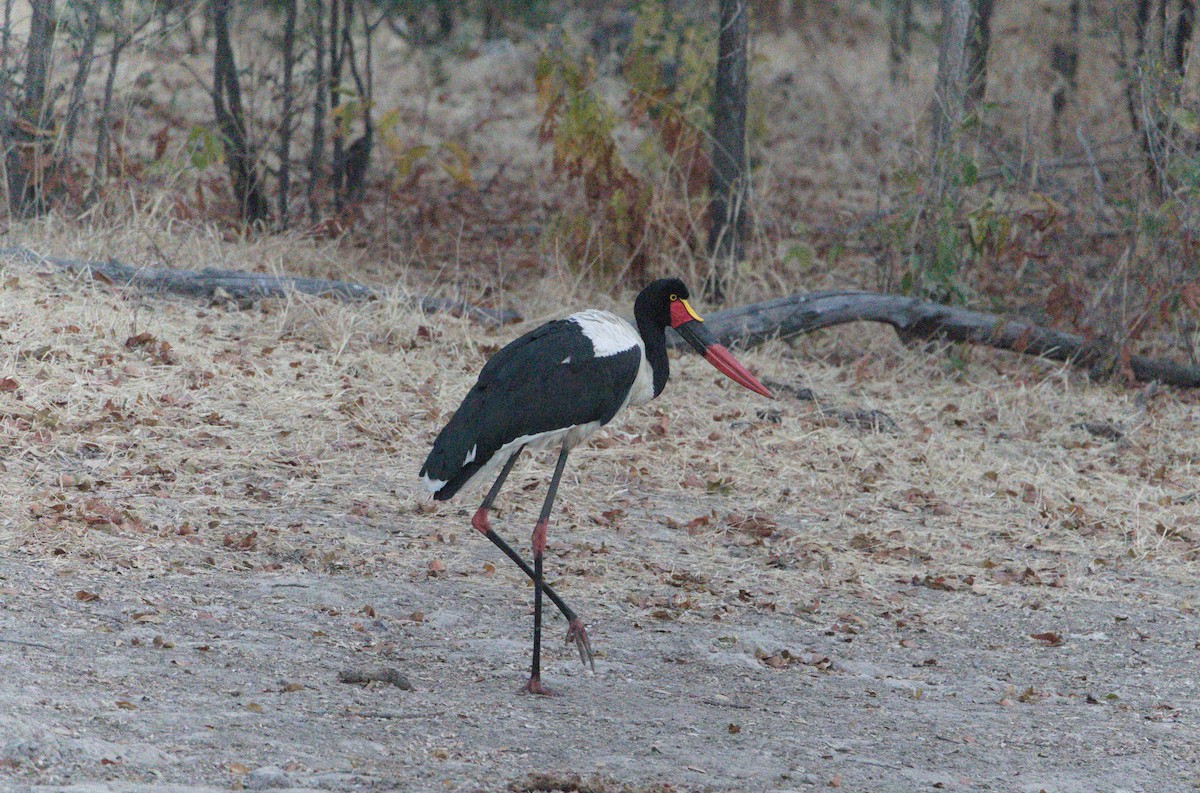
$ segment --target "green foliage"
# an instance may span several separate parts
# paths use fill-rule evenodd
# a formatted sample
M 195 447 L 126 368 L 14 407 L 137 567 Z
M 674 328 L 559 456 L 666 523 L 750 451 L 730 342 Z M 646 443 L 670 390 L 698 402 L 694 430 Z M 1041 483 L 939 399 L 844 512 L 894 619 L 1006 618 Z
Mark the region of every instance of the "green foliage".
M 936 215 L 929 221 L 932 225 L 932 233 L 928 239 L 929 244 L 922 257 L 920 247 L 915 248 L 910 261 L 910 266 L 901 285 L 905 293 L 918 295 L 938 302 L 951 303 L 962 303 L 965 296 L 958 278 L 964 257 L 964 241 L 958 225 L 958 208 L 953 202 L 945 201 L 941 206 L 931 209 Z
M 638 5 L 637 18 L 621 72 L 628 86 L 627 100 L 615 108 L 596 92 L 596 65 L 590 55 L 578 53 L 568 38 L 542 52 L 535 69 L 535 83 L 541 120 L 538 139 L 553 148 L 553 172 L 578 188 L 579 205 L 565 209 L 551 229 L 565 245 L 568 260 L 581 269 L 589 269 L 611 278 L 627 273 L 634 282 L 647 280 L 651 263 L 681 243 L 700 250 L 694 230 L 706 204 L 709 164 L 703 145 L 710 120 L 712 34 L 668 12 L 670 6 L 662 0 L 646 0 Z M 618 132 L 639 141 L 635 149 L 623 152 L 617 146 Z
M 206 127 L 199 125 L 194 125 L 189 132 L 186 149 L 190 165 L 197 170 L 203 170 L 211 165 L 221 163 L 224 158 L 224 148 L 219 137 Z
M 418 178 L 420 164 L 431 160 L 461 188 L 473 189 L 475 185 L 471 167 L 471 155 L 462 145 L 453 141 L 443 141 L 436 147 L 424 144 L 408 145 L 398 136 L 399 110 L 394 108 L 382 114 L 375 126 L 385 150 L 391 157 L 393 168 L 393 186 L 397 187 L 406 182 L 414 181 Z

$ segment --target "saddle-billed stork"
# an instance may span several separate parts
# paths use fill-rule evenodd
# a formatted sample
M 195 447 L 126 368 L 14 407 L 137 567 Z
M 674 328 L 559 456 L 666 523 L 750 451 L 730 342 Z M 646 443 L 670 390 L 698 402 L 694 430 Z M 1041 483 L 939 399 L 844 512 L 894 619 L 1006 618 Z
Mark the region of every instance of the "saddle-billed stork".
M 542 593 L 546 594 L 568 621 L 567 643 L 575 642 L 583 662 L 595 666 L 585 624 L 543 579 L 543 562 L 549 516 L 570 450 L 627 407 L 645 403 L 661 394 L 670 375 L 665 330 L 671 326 L 717 369 L 738 383 L 771 399 L 773 395 L 721 345 L 688 303 L 688 289 L 678 278 L 653 281 L 636 298 L 634 309 L 636 329 L 624 319 L 606 311 L 588 310 L 542 325 L 505 346 L 488 361 L 458 410 L 440 433 L 418 475 L 436 500 L 447 500 L 469 485 L 476 485 L 496 474 L 494 482 L 472 520 L 472 526 L 494 543 L 534 581 L 533 669 L 524 690 L 531 693 L 548 694 L 540 679 Z M 561 443 L 561 451 L 532 537 L 533 567 L 491 529 L 487 514 L 522 450 L 538 450 Z

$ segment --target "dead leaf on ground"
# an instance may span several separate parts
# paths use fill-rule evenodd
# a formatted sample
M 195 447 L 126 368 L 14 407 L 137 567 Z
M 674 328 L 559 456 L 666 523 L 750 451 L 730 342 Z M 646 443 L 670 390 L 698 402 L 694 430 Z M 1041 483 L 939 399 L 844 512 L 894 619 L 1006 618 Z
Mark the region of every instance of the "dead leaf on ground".
M 1050 631 L 1040 633 L 1030 634 L 1031 638 L 1041 642 L 1048 646 L 1060 646 L 1065 643 L 1062 635 L 1056 632 Z
M 257 529 L 250 532 L 240 537 L 232 534 L 228 534 L 224 535 L 223 542 L 224 547 L 233 550 L 245 551 L 254 549 L 257 541 Z
M 728 525 L 733 528 L 752 537 L 763 539 L 770 537 L 779 526 L 771 517 L 757 512 L 748 516 L 743 516 L 736 513 L 730 513 L 726 519 Z

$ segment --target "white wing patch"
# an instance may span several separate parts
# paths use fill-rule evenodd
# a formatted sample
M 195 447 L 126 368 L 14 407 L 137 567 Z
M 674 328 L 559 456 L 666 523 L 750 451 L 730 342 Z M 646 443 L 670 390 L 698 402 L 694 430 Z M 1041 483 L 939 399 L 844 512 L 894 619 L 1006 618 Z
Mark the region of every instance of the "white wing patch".
M 476 459 L 477 451 L 477 444 L 472 447 L 464 459 L 463 466 L 468 465 Z
M 571 361 L 571 357 L 567 356 L 564 360 L 560 362 L 562 366 L 563 365 L 569 364 Z
M 567 319 L 577 323 L 581 328 L 583 333 L 592 343 L 595 357 L 606 357 L 618 354 L 643 345 L 640 334 L 625 320 L 609 312 L 597 310 L 589 310 L 570 315 Z

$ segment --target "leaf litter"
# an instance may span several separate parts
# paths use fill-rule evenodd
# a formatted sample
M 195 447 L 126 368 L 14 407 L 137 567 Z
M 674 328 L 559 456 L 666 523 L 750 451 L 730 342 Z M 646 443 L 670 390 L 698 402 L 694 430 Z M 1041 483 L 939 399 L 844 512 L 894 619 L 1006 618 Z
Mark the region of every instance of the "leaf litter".
M 1153 396 L 1154 421 L 1138 422 L 1137 396 L 1047 364 L 979 351 L 959 377 L 942 376 L 937 351 L 910 350 L 876 329 L 849 328 L 739 354 L 755 371 L 867 411 L 885 409 L 896 431 L 821 420 L 798 402 L 773 405 L 769 420 L 756 420 L 756 396 L 720 384 L 694 355 L 672 358 L 673 380 L 661 399 L 624 417 L 573 456 L 552 523 L 547 568 L 553 585 L 591 624 L 599 674 L 586 678 L 557 639 L 546 641 L 548 679 L 567 693 L 544 704 L 514 697 L 528 654 L 528 583 L 469 526 L 475 498 L 433 504 L 415 488 L 415 473 L 434 436 L 492 350 L 522 329 L 487 330 L 455 316 L 415 316 L 401 299 L 350 305 L 300 297 L 263 301 L 244 310 L 152 297 L 54 278 L 26 278 L 1 293 L 10 323 L 0 348 L 0 428 L 6 520 L 1 523 L 5 650 L 33 654 L 49 641 L 61 655 L 8 656 L 5 729 L 56 760 L 0 757 L 24 784 L 91 778 L 116 743 L 128 753 L 103 773 L 130 780 L 152 771 L 180 781 L 220 766 L 227 784 L 258 766 L 299 762 L 295 775 L 337 790 L 400 779 L 445 780 L 455 759 L 505 774 L 494 788 L 549 766 L 570 747 L 584 769 L 620 785 L 769 789 L 812 774 L 858 788 L 887 789 L 865 760 L 954 768 L 977 779 L 1014 762 L 1035 778 L 1044 767 L 997 747 L 981 763 L 924 753 L 899 739 L 913 713 L 965 725 L 1032 687 L 1083 707 L 1109 707 L 1128 737 L 1093 736 L 1092 746 L 1118 751 L 1164 718 L 1154 696 L 1187 714 L 1181 670 L 1194 653 L 1194 610 L 1186 605 L 1197 570 L 1199 441 L 1188 398 L 1166 389 Z M 539 509 L 547 459 L 523 459 L 496 505 L 492 523 L 520 549 Z M 135 705 L 126 715 L 160 735 L 182 736 L 178 713 L 206 727 L 195 749 L 151 745 L 126 724 L 90 722 L 90 701 L 111 711 L 116 700 Z M 383 694 L 397 686 L 337 686 L 338 670 L 384 664 L 412 681 L 403 701 Z M 797 719 L 849 741 L 876 734 L 875 747 L 821 759 L 791 726 Z M 1155 671 L 1157 695 L 1137 686 L 1111 649 L 1135 641 Z M 757 768 L 738 765 L 734 746 L 704 749 L 707 724 L 731 741 L 756 736 L 765 758 Z M 1126 430 L 1120 441 L 1081 446 L 1076 416 L 1107 416 Z M 1144 756 L 1138 774 L 1168 774 L 1193 760 L 1165 749 Z M 388 754 L 373 754 L 361 720 L 371 713 L 387 730 Z M 716 692 L 748 708 L 739 733 L 728 732 Z M 528 317 L 549 316 L 566 299 L 543 294 L 522 307 Z M 1072 756 L 1116 773 L 1099 754 L 1062 752 L 1062 773 L 1081 773 Z M 1089 680 L 1049 687 L 1041 681 L 1065 662 Z M 584 732 L 571 724 L 585 701 L 604 715 Z M 330 729 L 357 748 L 353 763 L 328 748 Z M 831 361 L 867 351 L 854 374 Z M 79 676 L 73 659 L 99 657 L 93 674 Z M 1106 641 L 1045 640 L 1107 632 Z M 78 746 L 39 727 L 84 735 Z M 423 736 L 444 734 L 450 748 L 430 746 Z M 162 667 L 147 681 L 144 653 Z M 623 311 L 629 296 L 599 303 Z M 296 746 L 290 760 L 270 747 Z M 424 765 L 437 747 L 448 759 Z M 235 254 L 251 261 L 253 242 Z

